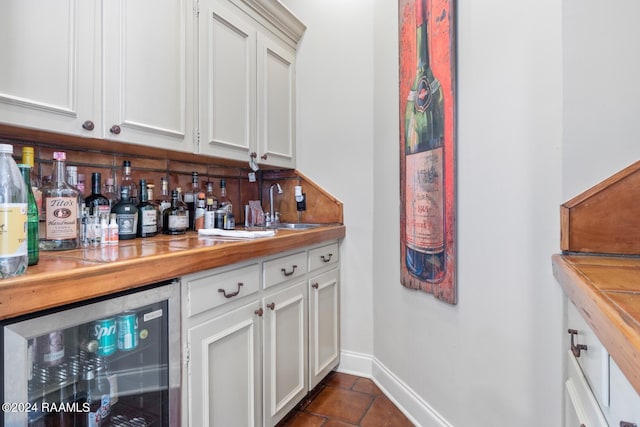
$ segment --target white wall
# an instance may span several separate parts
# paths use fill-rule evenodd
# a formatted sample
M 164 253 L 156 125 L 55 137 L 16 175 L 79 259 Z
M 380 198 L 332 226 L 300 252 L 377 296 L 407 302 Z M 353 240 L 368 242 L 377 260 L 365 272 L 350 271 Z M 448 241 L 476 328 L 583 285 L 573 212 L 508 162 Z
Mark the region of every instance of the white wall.
M 561 137 L 562 131 L 561 6 L 558 1 L 458 0 L 458 270 L 459 304 L 452 306 L 436 300 L 433 296 L 402 288 L 399 282 L 399 209 L 397 0 L 330 0 L 325 1 L 287 0 L 283 2 L 309 26 L 301 45 L 298 67 L 298 168 L 344 202 L 347 234 L 343 247 L 342 340 L 346 365 L 360 354 L 370 359 L 372 375 L 420 425 L 487 426 L 560 426 L 562 394 L 562 294 L 551 273 L 550 255 L 558 251 L 559 229 L 558 207 L 561 202 Z
M 595 0 L 563 0 L 564 87 L 563 190 L 563 198 L 567 200 L 634 162 L 640 158 L 640 121 L 638 117 L 640 94 L 640 50 L 637 45 L 640 38 L 640 26 L 637 21 L 640 14 L 640 2 L 633 0 L 610 0 L 605 3 Z

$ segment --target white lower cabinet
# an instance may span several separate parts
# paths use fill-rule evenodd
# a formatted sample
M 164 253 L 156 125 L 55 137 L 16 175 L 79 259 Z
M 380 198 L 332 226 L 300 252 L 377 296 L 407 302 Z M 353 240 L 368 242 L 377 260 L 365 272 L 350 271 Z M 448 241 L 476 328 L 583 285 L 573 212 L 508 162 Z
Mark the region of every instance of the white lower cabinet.
M 306 282 L 301 282 L 277 292 L 271 292 L 263 298 L 264 316 L 264 394 L 265 426 L 273 426 L 286 415 L 308 392 L 308 373 L 307 294 Z
M 313 389 L 339 362 L 339 270 L 334 269 L 324 273 L 320 274 L 309 279 L 309 388 Z
M 338 242 L 331 242 L 238 264 L 192 274 L 182 278 L 182 331 L 184 351 L 183 376 L 182 425 L 194 427 L 274 426 L 306 396 L 308 392 L 339 363 L 339 263 Z
M 574 304 L 567 300 L 566 320 L 569 334 L 567 358 L 566 362 L 564 427 L 597 427 L 610 426 L 631 427 L 640 426 L 640 396 L 633 388 Z
M 261 370 L 259 353 L 261 324 L 256 312 L 259 308 L 258 300 L 188 329 L 187 338 L 189 344 L 188 383 L 189 404 L 186 413 L 189 426 L 261 426 Z

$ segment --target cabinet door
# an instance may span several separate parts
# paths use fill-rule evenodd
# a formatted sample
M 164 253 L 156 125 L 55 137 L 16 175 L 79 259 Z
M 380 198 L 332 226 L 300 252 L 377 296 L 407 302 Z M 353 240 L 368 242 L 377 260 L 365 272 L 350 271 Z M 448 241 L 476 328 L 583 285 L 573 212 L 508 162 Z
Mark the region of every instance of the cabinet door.
M 200 69 L 199 92 L 200 118 L 200 153 L 240 160 L 248 161 L 250 152 L 254 151 L 255 141 L 255 115 L 256 29 L 250 19 L 239 11 L 231 11 L 225 1 L 215 0 L 202 1 L 199 19 L 199 49 Z
M 222 426 L 237 427 L 262 425 L 260 347 L 259 305 L 257 301 L 200 324 L 187 330 L 190 357 L 188 367 L 188 417 L 190 426 Z
M 306 394 L 308 390 L 307 313 L 306 309 L 307 301 L 307 286 L 305 281 L 282 290 L 263 297 L 264 317 L 264 388 L 265 426 L 273 426 L 289 412 Z
M 567 354 L 567 378 L 565 382 L 565 408 L 564 427 L 577 427 L 581 426 L 596 427 L 604 427 L 608 426 L 607 422 L 588 384 L 578 363 L 570 350 Z
M 0 4 L 0 54 L 3 64 L 0 68 L 0 122 L 24 127 L 37 128 L 62 133 L 91 135 L 91 131 L 83 130 L 82 123 L 86 120 L 94 120 L 94 61 L 99 61 L 99 54 L 95 52 L 95 33 L 100 31 L 99 11 L 94 1 L 50 0 L 45 2 L 34 0 L 3 0 Z M 95 94 L 100 94 L 99 88 L 95 88 Z
M 309 388 L 313 389 L 339 362 L 339 270 L 333 270 L 310 279 L 309 300 Z
M 260 33 L 257 37 L 258 47 L 258 72 L 257 125 L 258 161 L 269 165 L 294 168 L 295 162 L 295 51 L 274 36 L 266 33 Z
M 610 389 L 611 397 L 610 401 L 609 420 L 611 426 L 620 426 L 622 422 L 632 423 L 640 426 L 640 396 L 633 387 L 624 375 L 613 359 L 610 360 Z
M 189 48 L 194 44 L 188 41 L 192 36 L 191 32 L 193 18 L 192 3 L 187 0 L 138 0 L 103 2 L 104 26 L 104 109 L 103 138 L 111 139 L 175 150 L 192 151 L 193 143 L 191 131 L 193 127 L 192 71 Z

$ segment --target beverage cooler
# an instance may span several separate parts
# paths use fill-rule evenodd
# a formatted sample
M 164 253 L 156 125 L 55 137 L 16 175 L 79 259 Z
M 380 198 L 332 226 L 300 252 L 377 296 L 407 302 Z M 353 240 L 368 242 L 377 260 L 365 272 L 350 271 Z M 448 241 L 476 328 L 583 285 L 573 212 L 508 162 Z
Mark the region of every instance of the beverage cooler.
M 2 371 L 3 415 L 4 426 L 58 426 L 62 427 L 89 426 L 139 427 L 148 426 L 176 426 L 180 424 L 180 299 L 179 284 L 173 281 L 60 310 L 5 322 L 2 326 L 2 338 L 4 359 Z

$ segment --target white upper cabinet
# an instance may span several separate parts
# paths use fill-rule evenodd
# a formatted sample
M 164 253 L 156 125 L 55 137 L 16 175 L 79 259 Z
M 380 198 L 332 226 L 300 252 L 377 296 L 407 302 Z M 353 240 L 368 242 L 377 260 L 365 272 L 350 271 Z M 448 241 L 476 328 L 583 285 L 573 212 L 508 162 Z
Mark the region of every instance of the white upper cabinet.
M 0 71 L 0 122 L 20 126 L 79 136 L 109 139 L 163 148 L 186 151 L 193 151 L 192 131 L 194 119 L 192 49 L 191 36 L 194 18 L 190 1 L 161 0 L 115 1 L 106 2 L 70 0 L 52 0 L 45 2 L 30 0 L 5 0 L 0 3 L 0 53 L 5 64 Z
M 4 65 L 0 69 L 0 123 L 15 125 L 69 134 L 93 134 L 83 130 L 82 125 L 85 120 L 95 120 L 99 103 L 94 102 L 94 95 L 100 95 L 99 87 L 94 91 L 94 80 L 96 76 L 96 62 L 99 58 L 95 51 L 96 39 L 101 28 L 97 4 L 93 1 L 53 0 L 43 2 L 35 0 L 3 0 L 0 4 L 0 53 Z
M 191 0 L 147 0 L 125 1 L 103 1 L 104 45 L 103 84 L 103 138 L 118 140 L 169 149 L 188 151 L 193 151 L 193 81 L 192 52 L 193 12 Z
M 295 50 L 305 26 L 277 1 L 205 0 L 200 4 L 199 25 L 199 149 L 201 153 L 244 161 L 252 159 L 257 163 L 290 168 L 295 167 Z

